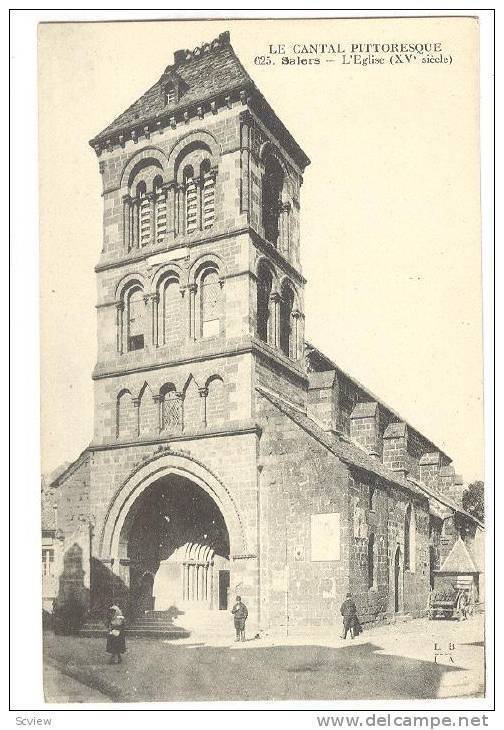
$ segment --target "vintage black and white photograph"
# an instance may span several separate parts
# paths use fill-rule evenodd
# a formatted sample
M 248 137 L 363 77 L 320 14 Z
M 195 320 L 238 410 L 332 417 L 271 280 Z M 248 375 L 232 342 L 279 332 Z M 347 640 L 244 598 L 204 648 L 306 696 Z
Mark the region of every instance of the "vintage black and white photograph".
M 41 362 L 41 564 L 44 696 L 46 704 L 315 700 L 436 700 L 485 697 L 485 501 L 479 135 L 479 23 L 470 17 L 119 21 L 41 23 L 38 28 Z

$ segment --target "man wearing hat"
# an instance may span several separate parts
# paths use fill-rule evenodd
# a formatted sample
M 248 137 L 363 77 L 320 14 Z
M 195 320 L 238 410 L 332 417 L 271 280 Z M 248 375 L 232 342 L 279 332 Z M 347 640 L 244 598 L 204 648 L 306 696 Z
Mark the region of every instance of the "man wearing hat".
M 360 623 L 357 616 L 357 609 L 351 593 L 347 592 L 345 601 L 342 603 L 340 611 L 343 618 L 343 631 L 342 638 L 345 639 L 349 630 L 351 639 L 360 633 Z
M 245 641 L 245 623 L 248 616 L 248 610 L 245 604 L 241 601 L 241 597 L 237 595 L 235 603 L 231 611 L 234 616 L 234 622 L 236 633 L 236 637 L 235 641 Z

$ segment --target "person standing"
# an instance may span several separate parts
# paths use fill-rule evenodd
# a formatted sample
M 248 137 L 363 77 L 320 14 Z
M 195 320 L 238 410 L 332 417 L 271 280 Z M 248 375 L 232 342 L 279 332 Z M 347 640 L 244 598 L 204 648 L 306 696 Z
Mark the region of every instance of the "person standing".
M 116 656 L 118 664 L 122 662 L 121 654 L 126 651 L 125 636 L 125 620 L 121 610 L 116 604 L 110 607 L 110 617 L 108 623 L 108 628 L 106 648 L 106 652 L 110 654 L 110 663 L 113 663 Z
M 347 592 L 345 601 L 344 601 L 341 606 L 340 612 L 343 617 L 343 632 L 341 638 L 345 639 L 349 630 L 352 640 L 360 631 L 360 623 L 357 616 L 357 608 L 350 592 Z
M 231 612 L 234 616 L 234 622 L 236 634 L 235 641 L 245 641 L 245 623 L 248 617 L 248 610 L 245 604 L 241 601 L 241 597 L 237 595 L 236 600 Z

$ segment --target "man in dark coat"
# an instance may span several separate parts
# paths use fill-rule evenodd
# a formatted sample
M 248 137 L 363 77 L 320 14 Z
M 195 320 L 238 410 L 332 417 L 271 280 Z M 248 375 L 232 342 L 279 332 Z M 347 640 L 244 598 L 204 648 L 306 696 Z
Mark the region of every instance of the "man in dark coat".
M 234 616 L 234 622 L 236 633 L 236 637 L 235 641 L 245 641 L 245 623 L 248 616 L 248 610 L 245 604 L 241 601 L 241 597 L 237 595 L 236 600 L 231 612 Z
M 345 639 L 349 630 L 352 640 L 360 631 L 360 623 L 357 616 L 357 609 L 352 597 L 351 593 L 347 593 L 345 601 L 342 603 L 340 611 L 343 618 L 343 631 L 342 638 Z

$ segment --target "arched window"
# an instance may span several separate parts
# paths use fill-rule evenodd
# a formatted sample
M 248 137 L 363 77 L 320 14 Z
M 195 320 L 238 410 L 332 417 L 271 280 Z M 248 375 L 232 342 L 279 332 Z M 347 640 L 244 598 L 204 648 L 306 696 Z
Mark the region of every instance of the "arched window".
M 377 546 L 375 537 L 374 533 L 370 532 L 368 539 L 368 588 L 375 588 L 377 585 Z
M 410 503 L 406 510 L 405 518 L 404 537 L 404 569 L 415 573 L 416 551 L 416 523 L 414 509 Z
M 174 275 L 170 275 L 162 282 L 160 302 L 160 313 L 161 317 L 160 326 L 160 341 L 165 345 L 174 345 L 180 342 L 182 338 L 183 319 L 182 312 L 182 304 L 179 281 Z
M 153 181 L 153 187 L 155 211 L 155 240 L 157 244 L 162 243 L 166 234 L 167 226 L 167 205 L 166 192 L 163 187 L 163 179 L 161 175 L 157 175 Z
M 282 288 L 280 303 L 280 347 L 283 353 L 288 357 L 292 357 L 293 351 L 292 313 L 294 302 L 294 294 L 292 288 L 286 283 Z
M 266 153 L 264 160 L 264 172 L 262 180 L 262 219 L 263 227 L 266 239 L 277 246 L 280 232 L 279 227 L 279 219 L 282 201 L 281 197 L 284 180 L 284 173 L 280 164 L 274 155 L 270 153 Z
M 175 195 L 176 200 L 175 207 L 178 212 L 175 217 L 175 232 L 189 235 L 210 229 L 214 224 L 216 217 L 216 179 L 218 160 L 217 151 L 204 140 L 194 139 L 176 154 L 174 170 L 177 187 Z
M 183 176 L 185 189 L 185 230 L 187 234 L 193 233 L 198 227 L 198 199 L 197 190 L 194 178 L 194 171 L 192 166 L 190 165 L 185 167 Z
M 127 297 L 126 306 L 127 340 L 127 350 L 132 351 L 144 348 L 145 326 L 145 304 L 142 291 L 139 287 L 130 290 Z
M 128 389 L 122 389 L 117 396 L 116 409 L 116 438 L 133 437 L 137 435 L 137 419 L 136 410 L 133 404 L 131 393 Z
M 202 228 L 207 229 L 213 225 L 215 217 L 215 176 L 211 171 L 211 164 L 209 159 L 205 159 L 201 164 L 200 170 L 201 192 L 201 208 Z
M 201 337 L 207 337 L 218 336 L 220 333 L 220 322 L 222 315 L 222 289 L 218 274 L 215 269 L 209 269 L 203 273 L 200 282 L 200 305 Z
M 220 376 L 213 376 L 207 383 L 206 408 L 206 422 L 207 426 L 212 427 L 225 422 L 226 417 L 224 384 Z
M 267 266 L 261 265 L 258 271 L 257 288 L 257 337 L 264 342 L 271 342 L 271 336 L 269 331 L 270 325 L 270 299 L 273 280 L 271 272 Z
M 176 392 L 175 387 L 171 382 L 163 385 L 160 391 L 161 399 L 161 430 L 170 432 L 181 431 L 183 426 L 182 417 L 182 401 L 180 395 Z

